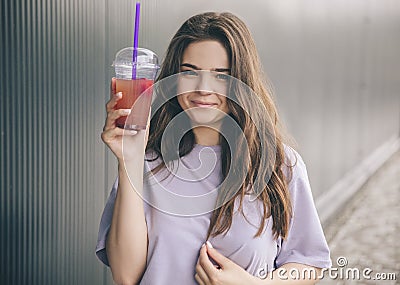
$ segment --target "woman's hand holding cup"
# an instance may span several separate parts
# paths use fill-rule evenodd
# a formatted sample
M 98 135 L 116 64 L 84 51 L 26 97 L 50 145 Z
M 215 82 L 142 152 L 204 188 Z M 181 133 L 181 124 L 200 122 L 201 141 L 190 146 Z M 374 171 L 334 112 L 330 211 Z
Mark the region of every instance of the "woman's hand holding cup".
M 146 130 L 137 131 L 135 130 L 125 130 L 116 126 L 116 120 L 123 116 L 128 116 L 132 110 L 128 109 L 115 109 L 117 102 L 122 98 L 123 94 L 120 92 L 116 93 L 116 79 L 112 78 L 110 86 L 110 100 L 107 102 L 106 107 L 107 116 L 101 137 L 104 142 L 111 150 L 117 158 L 119 162 L 126 162 L 139 159 L 143 161 L 145 149 L 147 142 L 148 134 L 147 136 L 148 128 L 148 123 Z

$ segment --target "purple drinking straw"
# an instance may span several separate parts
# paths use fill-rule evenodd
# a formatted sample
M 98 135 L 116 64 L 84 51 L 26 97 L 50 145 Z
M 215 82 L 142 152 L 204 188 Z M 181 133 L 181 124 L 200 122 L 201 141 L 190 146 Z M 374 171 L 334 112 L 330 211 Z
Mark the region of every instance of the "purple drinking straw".
M 135 17 L 134 35 L 133 50 L 133 55 L 132 60 L 133 64 L 132 69 L 132 79 L 136 79 L 137 58 L 138 41 L 139 29 L 140 7 L 140 2 L 137 2 L 136 4 Z

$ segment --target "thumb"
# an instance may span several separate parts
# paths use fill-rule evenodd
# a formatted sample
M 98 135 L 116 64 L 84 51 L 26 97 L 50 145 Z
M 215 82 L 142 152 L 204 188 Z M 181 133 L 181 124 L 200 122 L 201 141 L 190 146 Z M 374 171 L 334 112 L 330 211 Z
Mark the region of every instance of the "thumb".
M 207 248 L 207 252 L 210 257 L 222 267 L 220 268 L 225 268 L 231 261 L 223 255 L 216 250 L 209 241 L 206 242 Z

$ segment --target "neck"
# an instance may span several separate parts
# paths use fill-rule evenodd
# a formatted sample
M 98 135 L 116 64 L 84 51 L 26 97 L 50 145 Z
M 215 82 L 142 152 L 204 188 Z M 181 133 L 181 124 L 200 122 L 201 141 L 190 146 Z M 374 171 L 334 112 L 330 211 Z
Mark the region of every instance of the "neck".
M 193 132 L 195 136 L 196 143 L 201 145 L 208 146 L 218 145 L 220 143 L 219 140 L 219 132 L 216 130 L 209 127 L 199 126 L 201 127 L 197 127 L 193 128 Z

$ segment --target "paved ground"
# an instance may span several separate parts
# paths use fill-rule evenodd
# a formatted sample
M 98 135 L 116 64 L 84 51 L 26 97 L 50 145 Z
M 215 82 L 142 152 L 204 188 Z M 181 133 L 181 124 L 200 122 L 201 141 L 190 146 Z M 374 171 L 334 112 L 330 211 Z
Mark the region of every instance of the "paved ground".
M 335 222 L 324 230 L 331 250 L 332 267 L 337 269 L 338 278 L 330 278 L 328 275 L 335 276 L 333 271 L 329 274 L 325 274 L 325 278 L 318 284 L 400 284 L 400 152 L 397 152 L 367 183 L 356 195 L 340 214 Z M 394 279 L 389 273 L 394 273 L 397 280 L 377 280 L 378 276 Z M 363 277 L 363 269 L 365 274 L 371 276 L 371 281 Z M 360 272 L 360 280 L 351 276 L 357 276 L 357 272 Z

